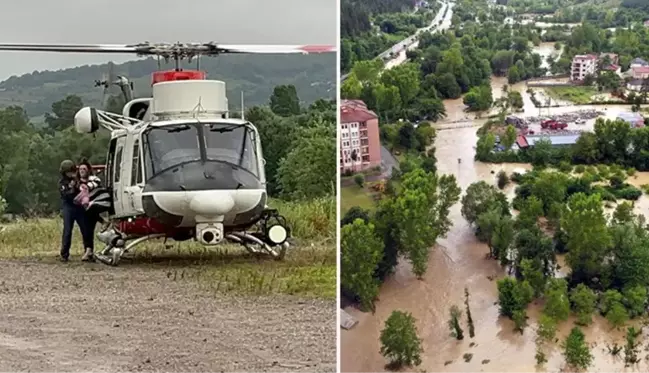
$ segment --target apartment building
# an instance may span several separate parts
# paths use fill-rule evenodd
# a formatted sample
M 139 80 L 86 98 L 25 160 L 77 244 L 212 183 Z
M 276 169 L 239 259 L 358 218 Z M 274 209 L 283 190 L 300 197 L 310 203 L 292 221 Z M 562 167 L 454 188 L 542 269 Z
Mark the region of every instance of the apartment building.
M 364 102 L 360 100 L 342 100 L 340 108 L 341 112 L 340 134 L 340 158 L 341 172 L 351 171 L 352 172 L 357 172 L 381 165 L 381 147 L 380 143 L 378 117 L 373 111 L 369 110 Z
M 589 75 L 594 75 L 597 70 L 597 55 L 578 55 L 574 57 L 572 61 L 571 72 L 571 80 L 576 81 L 582 81 Z

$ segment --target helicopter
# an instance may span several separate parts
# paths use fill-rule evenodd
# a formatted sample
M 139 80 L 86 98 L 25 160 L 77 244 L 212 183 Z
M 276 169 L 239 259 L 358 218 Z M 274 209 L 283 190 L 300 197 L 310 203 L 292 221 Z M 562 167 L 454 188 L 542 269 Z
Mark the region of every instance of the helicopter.
M 96 86 L 119 85 L 126 101 L 121 115 L 85 106 L 75 114 L 74 123 L 77 133 L 93 134 L 101 127 L 109 131 L 111 136 L 104 170 L 103 194 L 107 197 L 97 204 L 102 213 L 108 214 L 108 224 L 96 237 L 106 245 L 104 249 L 94 254 L 96 260 L 116 267 L 124 254 L 131 252 L 138 245 L 151 239 L 194 240 L 206 247 L 213 247 L 225 242 L 239 244 L 251 253 L 282 260 L 289 246 L 290 229 L 284 217 L 275 209 L 269 208 L 262 146 L 256 126 L 243 118 L 230 118 L 225 82 L 207 79 L 205 72 L 200 70 L 183 70 L 180 65 L 182 60 L 200 60 L 200 56 L 216 56 L 227 53 L 286 54 L 332 53 L 336 51 L 332 45 L 225 45 L 213 43 L 143 43 L 130 45 L 106 44 L 0 44 L 0 51 L 29 51 L 36 52 L 134 54 L 138 56 L 154 56 L 167 62 L 173 58 L 175 70 L 157 71 L 152 74 L 152 97 L 132 98 L 133 85 L 124 77 L 114 77 L 111 72 L 105 80 L 96 82 Z

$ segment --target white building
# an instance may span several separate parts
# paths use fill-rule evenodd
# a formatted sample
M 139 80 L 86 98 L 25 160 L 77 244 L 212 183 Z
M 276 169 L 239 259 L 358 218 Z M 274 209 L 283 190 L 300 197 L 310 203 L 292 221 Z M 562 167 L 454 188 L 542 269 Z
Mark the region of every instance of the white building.
M 596 73 L 597 65 L 597 56 L 593 55 L 578 55 L 573 58 L 571 69 L 571 80 L 576 81 L 582 81 L 589 75 L 593 75 Z

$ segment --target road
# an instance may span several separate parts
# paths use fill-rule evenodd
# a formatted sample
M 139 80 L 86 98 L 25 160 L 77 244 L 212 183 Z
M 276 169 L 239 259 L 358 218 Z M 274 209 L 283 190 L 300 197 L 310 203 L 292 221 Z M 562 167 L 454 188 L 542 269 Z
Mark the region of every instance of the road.
M 141 372 L 181 371 L 188 372 L 225 371 L 292 372 L 336 372 L 336 325 L 335 301 L 300 298 L 293 296 L 245 296 L 218 294 L 188 279 L 190 269 L 176 277 L 176 267 L 158 266 L 136 268 L 127 266 L 115 268 L 95 263 L 84 265 L 76 262 L 63 265 L 37 262 L 0 261 L 0 371 Z
M 385 62 L 386 68 L 391 68 L 399 65 L 406 61 L 406 51 L 416 49 L 418 46 L 417 36 L 424 32 L 436 32 L 442 30 L 447 30 L 451 25 L 451 19 L 453 12 L 454 2 L 450 2 L 442 1 L 442 6 L 435 17 L 431 22 L 429 26 L 418 29 L 416 33 L 401 41 L 380 54 L 377 58 L 385 60 L 390 56 L 395 56 Z M 349 74 L 345 74 L 341 76 L 341 83 L 345 81 Z M 446 8 L 449 8 L 447 13 Z

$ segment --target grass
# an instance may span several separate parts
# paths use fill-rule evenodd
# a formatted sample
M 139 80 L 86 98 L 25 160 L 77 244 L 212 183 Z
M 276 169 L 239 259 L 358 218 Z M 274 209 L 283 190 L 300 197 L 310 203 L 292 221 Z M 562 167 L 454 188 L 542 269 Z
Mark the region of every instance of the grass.
M 271 201 L 271 206 L 277 208 L 286 218 L 292 229 L 295 240 L 283 261 L 276 261 L 269 258 L 260 258 L 249 254 L 238 245 L 221 245 L 218 250 L 205 248 L 192 241 L 179 243 L 158 241 L 151 241 L 136 247 L 130 257 L 125 256 L 120 264 L 125 270 L 150 269 L 166 270 L 169 280 L 193 280 L 202 287 L 216 292 L 258 295 L 285 294 L 330 299 L 335 299 L 337 278 L 336 265 L 336 209 L 335 199 L 328 198 L 307 202 L 295 203 Z M 25 220 L 7 225 L 0 232 L 0 259 L 27 260 L 55 263 L 59 252 L 62 222 L 59 218 Z M 82 250 L 79 231 L 75 229 L 72 252 L 72 266 L 94 266 L 99 269 L 117 270 L 101 264 L 78 263 Z
M 595 88 L 591 87 L 550 87 L 544 89 L 550 97 L 555 100 L 569 101 L 575 104 L 587 104 L 593 101 L 591 97 L 599 93 Z
M 376 204 L 372 197 L 371 192 L 365 188 L 361 188 L 357 185 L 350 185 L 352 186 L 342 187 L 341 190 L 341 217 L 351 208 L 355 206 L 361 207 L 366 210 L 372 210 L 375 208 Z

